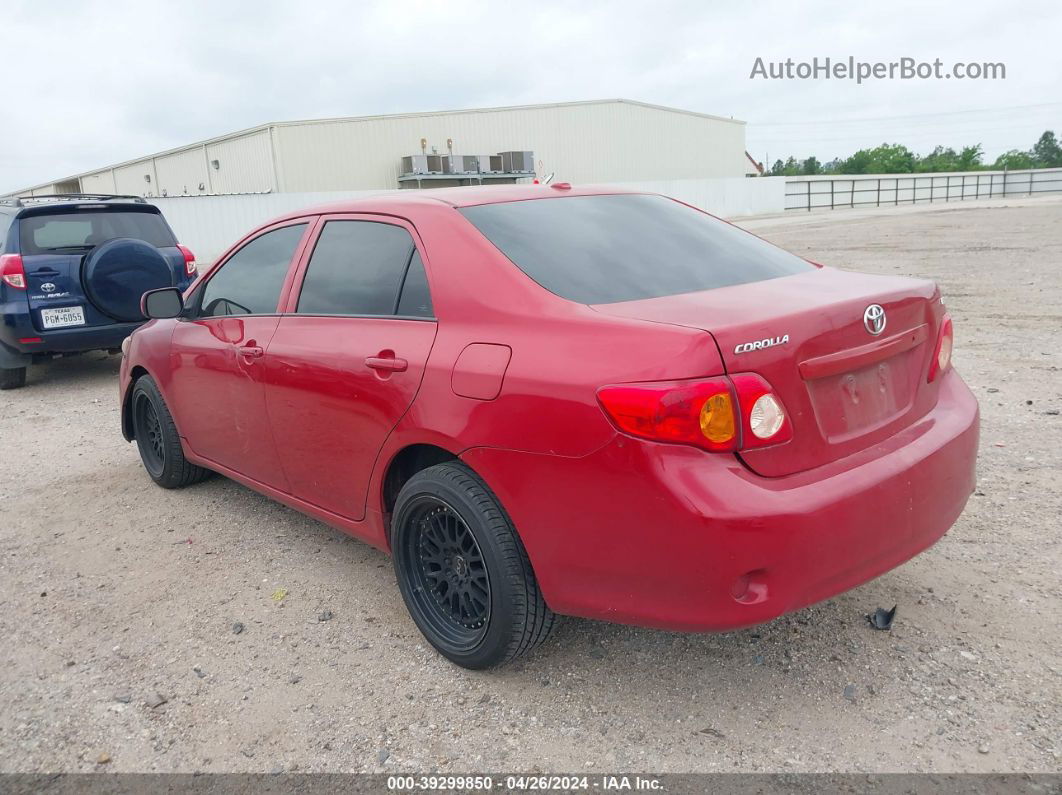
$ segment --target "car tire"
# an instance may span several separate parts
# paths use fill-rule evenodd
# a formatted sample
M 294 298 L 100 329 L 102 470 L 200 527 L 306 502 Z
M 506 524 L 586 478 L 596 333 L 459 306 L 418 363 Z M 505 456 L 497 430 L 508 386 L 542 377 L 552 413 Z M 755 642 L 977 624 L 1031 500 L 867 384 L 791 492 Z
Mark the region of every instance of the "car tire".
M 0 369 L 0 390 L 9 390 L 24 387 L 26 382 L 27 367 L 20 367 L 22 368 Z
M 545 603 L 526 552 L 509 517 L 492 491 L 473 471 L 460 462 L 444 462 L 416 473 L 400 490 L 393 515 L 391 537 L 393 560 L 400 591 L 412 618 L 428 642 L 445 657 L 464 668 L 482 669 L 505 664 L 539 646 L 549 636 L 556 617 Z
M 149 475 L 156 484 L 167 489 L 181 488 L 204 480 L 212 474 L 209 470 L 190 463 L 185 458 L 179 435 L 171 415 L 153 379 L 145 374 L 135 383 L 131 397 L 131 408 L 134 434 L 143 464 Z

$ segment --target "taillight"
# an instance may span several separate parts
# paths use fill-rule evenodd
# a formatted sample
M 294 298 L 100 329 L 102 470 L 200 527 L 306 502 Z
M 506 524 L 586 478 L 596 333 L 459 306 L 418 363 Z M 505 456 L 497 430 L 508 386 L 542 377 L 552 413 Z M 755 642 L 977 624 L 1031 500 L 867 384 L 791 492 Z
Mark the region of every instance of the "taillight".
M 598 398 L 603 408 L 619 429 L 634 436 L 659 441 L 695 445 L 711 451 L 730 451 L 736 449 L 737 438 L 732 387 L 725 377 L 713 380 L 660 382 L 609 386 L 598 390 Z
M 788 441 L 792 438 L 792 427 L 786 415 L 782 402 L 765 379 L 756 373 L 743 373 L 730 376 L 738 396 L 741 412 L 741 423 L 744 430 L 741 449 L 751 449 L 773 445 Z
M 181 252 L 184 258 L 186 273 L 189 276 L 195 276 L 197 273 L 196 259 L 194 253 L 186 246 L 179 244 L 176 246 Z
M 764 379 L 753 373 L 700 380 L 640 383 L 604 387 L 598 391 L 598 399 L 606 413 L 620 430 L 631 435 L 656 441 L 693 445 L 714 452 L 730 452 L 784 442 L 791 438 L 791 428 L 781 403 Z
M 928 382 L 932 382 L 935 378 L 944 373 L 950 367 L 954 341 L 953 324 L 950 315 L 945 314 L 942 320 L 932 360 L 929 367 Z
M 0 256 L 0 279 L 5 284 L 16 289 L 27 289 L 27 284 L 22 257 L 18 254 L 6 254 Z

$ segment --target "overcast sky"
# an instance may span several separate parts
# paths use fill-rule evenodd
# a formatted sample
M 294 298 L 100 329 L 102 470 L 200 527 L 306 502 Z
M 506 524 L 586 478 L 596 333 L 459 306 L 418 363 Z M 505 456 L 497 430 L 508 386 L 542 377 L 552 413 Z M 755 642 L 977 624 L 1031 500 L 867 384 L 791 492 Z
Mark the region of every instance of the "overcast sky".
M 0 15 L 5 73 L 0 131 L 0 193 L 271 121 L 621 97 L 747 120 L 747 146 L 757 159 L 815 155 L 824 161 L 885 141 L 904 143 L 916 151 L 981 143 L 989 159 L 1010 148 L 1028 149 L 1045 128 L 1062 133 L 1062 2 L 905 2 L 749 2 L 468 3 L 457 0 L 366 2 L 259 0 L 254 2 L 1 0 Z M 922 60 L 1003 62 L 1006 80 L 879 80 L 858 85 L 854 81 L 749 79 L 755 61 L 809 60 L 813 57 L 873 61 Z

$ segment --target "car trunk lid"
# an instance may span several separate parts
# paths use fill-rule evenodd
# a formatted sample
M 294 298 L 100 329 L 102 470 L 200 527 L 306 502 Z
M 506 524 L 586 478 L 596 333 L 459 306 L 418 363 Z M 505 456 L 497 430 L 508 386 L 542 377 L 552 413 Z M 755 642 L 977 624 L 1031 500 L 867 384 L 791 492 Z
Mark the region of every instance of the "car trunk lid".
M 739 454 L 748 467 L 762 476 L 783 476 L 822 465 L 875 444 L 925 415 L 936 402 L 936 384 L 927 384 L 928 367 L 943 311 L 933 282 L 897 277 L 874 276 L 823 268 L 796 275 L 699 292 L 593 307 L 604 313 L 699 328 L 713 335 L 728 373 L 755 372 L 766 378 L 782 401 L 794 428 L 790 442 Z M 872 305 L 884 310 L 884 327 L 876 335 L 872 317 L 864 324 L 864 315 Z

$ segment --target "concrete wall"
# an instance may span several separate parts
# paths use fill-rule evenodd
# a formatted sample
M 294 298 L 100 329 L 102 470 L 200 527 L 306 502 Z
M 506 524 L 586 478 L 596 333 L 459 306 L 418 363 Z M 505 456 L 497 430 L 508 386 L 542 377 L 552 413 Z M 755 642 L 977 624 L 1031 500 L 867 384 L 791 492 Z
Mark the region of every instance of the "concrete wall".
M 1062 191 L 1062 169 L 1038 169 L 1030 170 L 881 175 L 823 175 L 786 178 L 785 209 L 800 210 L 876 206 L 890 206 L 927 202 L 956 201 Z
M 201 265 L 211 263 L 242 236 L 271 219 L 293 211 L 380 192 L 366 191 L 266 194 L 154 198 L 149 201 L 160 208 L 176 235 L 179 242 L 190 247 Z
M 662 180 L 617 183 L 618 187 L 661 194 L 675 198 L 724 218 L 769 214 L 781 212 L 785 205 L 786 178 L 780 177 L 753 178 L 735 178 Z
M 157 198 L 150 200 L 161 209 L 181 242 L 193 250 L 201 264 L 209 264 L 242 236 L 256 227 L 282 214 L 341 200 L 394 191 L 336 191 L 247 195 Z M 618 187 L 673 196 L 722 217 L 783 212 L 785 178 L 728 179 L 653 181 L 623 184 Z

